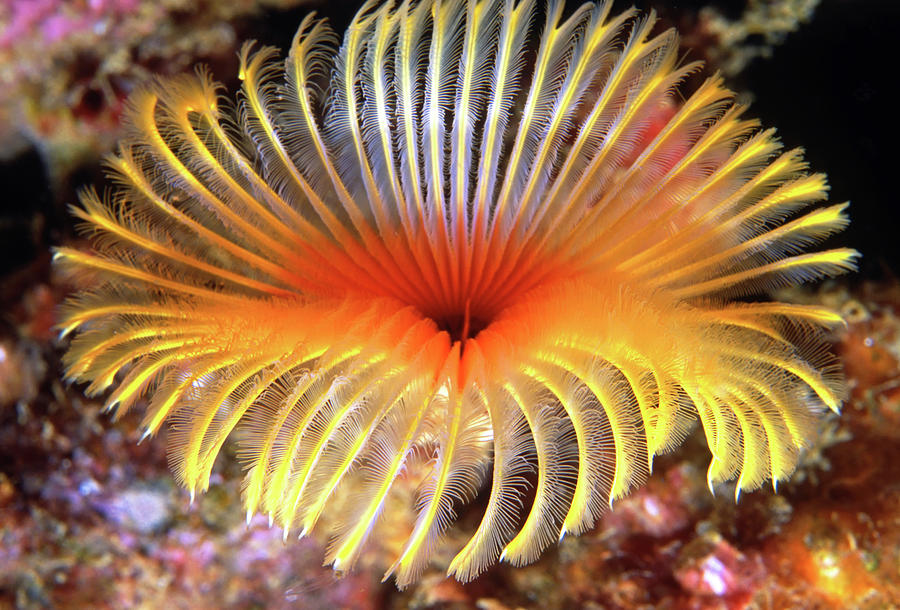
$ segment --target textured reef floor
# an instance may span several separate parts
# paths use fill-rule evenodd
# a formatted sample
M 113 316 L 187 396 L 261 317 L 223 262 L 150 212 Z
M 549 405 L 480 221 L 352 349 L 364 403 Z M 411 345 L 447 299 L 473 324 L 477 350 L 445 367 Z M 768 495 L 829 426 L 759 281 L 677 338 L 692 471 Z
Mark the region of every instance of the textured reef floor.
M 843 309 L 853 322 L 836 337 L 853 391 L 841 417 L 824 420 L 820 443 L 808 453 L 799 472 L 775 494 L 767 488 L 733 500 L 733 490 L 724 488 L 711 495 L 705 485 L 706 454 L 700 439 L 657 461 L 650 482 L 616 505 L 589 534 L 569 538 L 535 564 L 522 568 L 500 565 L 466 586 L 445 578 L 436 566 L 416 585 L 400 593 L 391 582 L 380 584 L 383 567 L 374 559 L 390 551 L 392 540 L 380 541 L 385 548 L 364 558 L 360 569 L 341 579 L 317 563 L 323 554 L 313 539 L 287 541 L 260 516 L 246 526 L 239 504 L 240 467 L 232 454 L 220 461 L 212 489 L 190 505 L 187 493 L 174 485 L 167 467 L 163 438 L 140 444 L 136 416 L 113 422 L 98 402 L 59 382 L 59 346 L 50 327 L 53 309 L 67 289 L 51 276 L 47 259 L 40 259 L 27 268 L 3 279 L 0 299 L 5 315 L 0 341 L 0 608 L 86 607 L 381 608 L 587 608 L 896 607 L 900 602 L 900 344 L 900 284 L 867 283 L 851 290 L 839 283 L 807 296 Z

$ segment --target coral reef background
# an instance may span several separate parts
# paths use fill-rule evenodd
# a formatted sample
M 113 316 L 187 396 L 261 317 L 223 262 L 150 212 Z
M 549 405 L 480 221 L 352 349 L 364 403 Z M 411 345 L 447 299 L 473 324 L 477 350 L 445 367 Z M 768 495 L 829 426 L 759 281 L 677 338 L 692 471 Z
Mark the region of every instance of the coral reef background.
M 804 146 L 812 169 L 829 173 L 832 202 L 851 200 L 851 228 L 836 239 L 863 251 L 862 272 L 851 282 L 826 284 L 816 292 L 790 295 L 842 308 L 853 322 L 836 337 L 853 389 L 842 416 L 826 422 L 818 448 L 807 455 L 802 469 L 777 495 L 766 489 L 742 497 L 736 506 L 727 492 L 711 497 L 705 487 L 706 451 L 699 441 L 657 463 L 649 483 L 615 507 L 591 533 L 567 541 L 524 570 L 500 565 L 465 587 L 434 571 L 402 594 L 365 565 L 342 581 L 318 565 L 322 553 L 311 540 L 287 542 L 260 517 L 245 526 L 238 501 L 240 469 L 233 455 L 220 466 L 226 474 L 190 507 L 186 492 L 176 487 L 166 466 L 165 442 L 141 443 L 135 417 L 113 424 L 97 402 L 59 381 L 61 348 L 52 329 L 54 310 L 69 288 L 50 273 L 49 248 L 75 240 L 67 207 L 79 185 L 99 182 L 99 157 L 115 146 L 121 103 L 135 84 L 155 73 L 179 73 L 199 61 L 209 64 L 219 79 L 236 72 L 236 48 L 246 37 L 284 48 L 302 17 L 311 7 L 329 16 L 339 32 L 358 6 L 345 0 L 321 5 L 295 0 L 212 2 L 120 0 L 11 0 L 0 7 L 0 367 L 0 607 L 293 607 L 416 608 L 719 607 L 893 607 L 900 604 L 900 288 L 896 276 L 900 257 L 891 210 L 896 204 L 896 122 L 888 64 L 900 5 L 880 0 L 764 0 L 635 2 L 641 9 L 654 8 L 681 32 L 687 59 L 706 58 L 709 71 L 720 69 L 765 125 L 775 125 L 787 147 Z

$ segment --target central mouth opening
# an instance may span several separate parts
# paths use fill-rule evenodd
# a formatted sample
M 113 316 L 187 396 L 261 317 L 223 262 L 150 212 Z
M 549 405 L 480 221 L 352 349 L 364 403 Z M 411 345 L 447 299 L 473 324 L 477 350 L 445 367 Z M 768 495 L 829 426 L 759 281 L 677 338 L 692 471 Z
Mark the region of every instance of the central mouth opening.
M 434 312 L 430 317 L 435 322 L 439 329 L 448 333 L 452 343 L 459 342 L 463 348 L 467 340 L 474 338 L 491 323 L 493 315 L 476 304 L 473 308 L 471 299 L 466 299 L 465 305 L 440 312 Z
M 468 311 L 460 315 L 450 315 L 435 319 L 439 329 L 447 332 L 451 338 L 451 342 L 459 342 L 464 345 L 466 340 L 476 337 L 482 330 L 488 326 L 489 321 L 469 315 Z

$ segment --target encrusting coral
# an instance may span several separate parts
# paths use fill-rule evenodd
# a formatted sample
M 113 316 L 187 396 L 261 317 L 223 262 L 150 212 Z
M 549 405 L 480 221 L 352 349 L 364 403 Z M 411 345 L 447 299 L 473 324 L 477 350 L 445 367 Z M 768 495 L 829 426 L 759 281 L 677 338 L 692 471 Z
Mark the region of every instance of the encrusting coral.
M 170 421 L 170 465 L 191 494 L 206 489 L 215 458 L 233 431 L 246 469 L 244 500 L 247 515 L 265 511 L 288 532 L 310 533 L 328 512 L 329 564 L 349 570 L 380 519 L 397 477 L 417 463 L 425 474 L 418 486 L 415 523 L 390 570 L 401 587 L 417 578 L 461 505 L 484 491 L 484 517 L 448 569 L 465 581 L 500 559 L 525 564 L 563 535 L 590 529 L 604 509 L 647 476 L 654 456 L 675 447 L 699 418 L 712 455 L 708 483 L 737 478 L 737 492 L 787 478 L 812 435 L 818 411 L 839 408 L 844 390 L 838 364 L 826 348 L 825 331 L 843 320 L 828 308 L 755 299 L 777 287 L 834 275 L 854 268 L 854 250 L 805 251 L 846 225 L 845 204 L 810 207 L 827 196 L 824 175 L 807 173 L 799 150 L 782 151 L 771 130 L 759 131 L 715 76 L 679 104 L 678 86 L 699 65 L 679 63 L 677 34 L 650 35 L 655 19 L 630 11 L 610 17 L 611 3 L 584 4 L 563 20 L 563 4 L 530 0 L 422 1 L 363 5 L 341 42 L 325 23 L 310 16 L 303 21 L 284 63 L 271 48 L 241 52 L 242 90 L 232 105 L 206 73 L 156 82 L 131 96 L 128 134 L 109 166 L 117 188 L 104 198 L 88 190 L 76 211 L 95 250 L 58 249 L 57 264 L 93 283 L 63 308 L 61 332 L 77 331 L 66 358 L 67 374 L 94 395 L 114 387 L 106 404 L 122 413 L 147 396 L 146 435 Z

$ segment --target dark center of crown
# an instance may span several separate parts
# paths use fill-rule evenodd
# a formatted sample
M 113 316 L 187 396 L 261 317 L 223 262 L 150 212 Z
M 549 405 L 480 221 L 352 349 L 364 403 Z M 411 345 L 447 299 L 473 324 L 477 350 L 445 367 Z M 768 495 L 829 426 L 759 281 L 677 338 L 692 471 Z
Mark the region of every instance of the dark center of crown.
M 451 316 L 435 320 L 439 329 L 448 332 L 451 338 L 451 342 L 460 342 L 464 343 L 466 339 L 474 338 L 489 324 L 482 320 L 470 317 L 467 325 L 465 316 Z
M 440 330 L 445 331 L 449 334 L 452 342 L 460 342 L 464 349 L 466 340 L 476 337 L 482 330 L 488 326 L 489 320 L 472 312 L 468 301 L 462 313 L 449 313 L 441 316 L 437 316 L 433 318 Z

